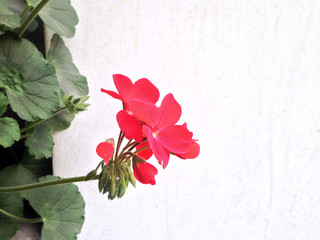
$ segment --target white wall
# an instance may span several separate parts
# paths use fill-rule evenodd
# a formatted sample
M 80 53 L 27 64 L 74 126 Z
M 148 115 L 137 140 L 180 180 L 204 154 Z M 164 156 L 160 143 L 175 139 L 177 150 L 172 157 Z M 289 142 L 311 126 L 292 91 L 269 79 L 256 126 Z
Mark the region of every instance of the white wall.
M 121 107 L 121 103 L 100 92 L 100 88 L 115 89 L 112 79 L 112 73 L 122 73 L 134 80 L 144 77 L 149 78 L 160 90 L 162 97 L 171 91 L 183 107 L 182 121 L 186 121 L 201 145 L 201 153 L 198 159 L 185 161 L 171 157 L 168 168 L 163 171 L 160 167 L 156 186 L 138 185 L 136 189 L 130 187 L 123 199 L 111 201 L 98 193 L 96 182 L 78 184 L 86 202 L 86 220 L 79 240 L 126 239 L 137 240 L 152 239 L 231 239 L 315 240 L 320 238 L 320 117 L 319 99 L 320 93 L 320 2 L 316 0 L 301 1 L 261 0 L 204 0 L 200 1 L 188 0 L 130 0 L 81 1 L 71 1 L 78 13 L 80 19 L 75 38 L 66 41 L 81 72 L 88 77 L 91 97 L 89 110 L 77 116 L 69 130 L 55 134 L 54 173 L 65 177 L 85 174 L 96 166 L 100 160 L 95 153 L 95 148 L 98 143 L 109 137 L 117 138 L 119 130 L 114 116 Z

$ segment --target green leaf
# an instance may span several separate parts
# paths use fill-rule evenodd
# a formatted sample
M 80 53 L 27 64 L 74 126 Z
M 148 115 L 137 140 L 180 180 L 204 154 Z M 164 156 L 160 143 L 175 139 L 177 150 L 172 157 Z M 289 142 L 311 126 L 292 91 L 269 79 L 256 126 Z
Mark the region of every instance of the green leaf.
M 51 40 L 51 45 L 47 55 L 47 58 L 50 63 L 55 66 L 57 76 L 60 87 L 67 96 L 72 95 L 76 97 L 80 97 L 88 95 L 88 86 L 87 82 L 86 77 L 80 74 L 77 68 L 73 63 L 71 53 L 65 45 L 62 39 L 56 34 L 54 34 Z
M 52 154 L 54 143 L 51 129 L 48 123 L 44 122 L 36 127 L 34 132 L 26 139 L 25 144 L 29 149 L 29 153 L 34 156 L 35 156 L 36 159 L 47 158 L 51 158 Z
M 10 10 L 20 15 L 25 9 L 27 6 L 26 2 L 23 0 L 4 0 L 4 2 Z M 35 31 L 39 25 L 38 22 L 37 18 L 33 20 L 26 30 L 25 33 L 29 33 Z
M 0 116 L 4 113 L 5 113 L 7 109 L 8 101 L 7 97 L 1 92 L 0 93 Z
M 17 193 L 0 193 L 0 208 L 12 214 L 17 216 L 22 217 L 23 213 L 23 203 L 21 198 L 19 194 Z M 0 214 L 0 239 L 3 240 L 10 240 L 15 234 L 19 227 L 19 222 L 12 220 L 9 218 Z
M 20 163 L 8 166 L 0 171 L 0 181 L 3 186 L 15 186 L 28 184 L 32 183 L 37 182 L 38 178 L 42 176 L 50 173 L 51 169 L 51 163 L 48 159 L 37 160 L 32 156 L 28 154 L 28 151 L 26 150 L 23 157 L 22 161 Z
M 0 1 L 0 24 L 4 25 L 12 29 L 14 29 L 20 26 L 20 19 L 19 15 L 15 13 L 8 9 L 8 8 L 5 3 L 1 0 Z
M 49 120 L 48 121 L 49 126 L 51 127 L 52 131 L 59 131 L 67 129 L 71 124 L 72 120 L 74 119 L 75 115 L 74 113 L 71 113 L 66 109 Z
M 3 1 L 9 9 L 10 10 L 18 14 L 21 14 L 23 11 L 27 6 L 27 5 L 24 0 L 3 0 Z
M 70 0 L 55 0 L 53 1 L 49 1 L 45 7 L 40 11 L 39 16 L 48 27 L 55 32 L 62 36 L 69 38 L 73 37 L 75 33 L 75 26 L 78 22 L 78 17 L 76 12 L 71 5 Z M 28 3 L 34 7 L 38 5 L 41 0 L 27 0 Z
M 19 126 L 16 120 L 12 118 L 6 117 L 2 118 L 0 118 L 0 145 L 1 145 L 5 148 L 10 147 L 14 142 L 19 140 L 20 138 L 20 131 Z
M 19 117 L 28 121 L 33 121 L 38 118 L 45 119 L 49 117 L 53 114 L 53 111 L 57 109 L 59 105 L 59 98 L 57 94 L 58 90 L 59 89 L 54 67 L 45 60 L 41 54 L 32 43 L 24 39 L 17 39 L 11 34 L 8 34 L 0 36 L 0 88 L 5 88 L 9 103 L 13 111 L 17 113 Z
M 44 219 L 41 236 L 41 240 L 50 240 L 54 239 L 65 240 L 77 239 L 77 234 L 80 233 L 84 220 L 84 211 L 85 203 L 76 185 L 72 184 L 67 184 L 43 188 L 31 190 L 26 192 L 26 198 L 35 211 Z M 41 182 L 50 180 L 59 179 L 58 177 L 48 176 L 40 179 Z

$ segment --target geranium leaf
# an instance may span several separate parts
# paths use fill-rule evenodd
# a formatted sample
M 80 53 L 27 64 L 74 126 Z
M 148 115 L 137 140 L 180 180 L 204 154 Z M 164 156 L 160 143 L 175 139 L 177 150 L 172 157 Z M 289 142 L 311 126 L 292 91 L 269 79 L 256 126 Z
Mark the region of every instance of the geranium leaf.
M 49 188 L 41 188 L 27 191 L 25 197 L 36 212 L 44 219 L 41 236 L 41 240 L 53 240 L 51 239 L 68 240 L 77 239 L 77 234 L 80 233 L 84 220 L 84 211 L 85 203 L 76 185 L 72 184 L 66 184 L 64 185 L 53 186 Z M 48 181 L 58 179 L 58 177 L 52 176 L 46 176 L 48 177 L 41 178 L 40 181 Z
M 48 123 L 44 122 L 36 127 L 34 132 L 26 139 L 25 144 L 29 149 L 29 153 L 37 159 L 46 158 L 48 158 L 52 156 L 52 154 L 54 143 L 52 135 L 52 131 Z
M 16 186 L 20 185 L 29 184 L 37 181 L 39 177 L 48 174 L 51 170 L 51 164 L 49 160 L 45 159 L 40 160 L 36 160 L 34 157 L 29 154 L 27 150 L 26 150 L 20 163 L 8 166 L 0 171 L 0 182 L 5 186 Z
M 54 34 L 51 40 L 51 44 L 47 56 L 48 61 L 55 66 L 57 76 L 60 87 L 65 94 L 69 96 L 69 95 L 73 95 L 75 97 L 80 97 L 88 95 L 88 86 L 87 82 L 86 77 L 80 74 L 77 68 L 73 63 L 71 53 L 65 45 L 62 39 L 56 34 Z
M 5 3 L 1 0 L 0 1 L 0 24 L 8 27 L 12 29 L 14 29 L 20 26 L 20 19 L 19 15 L 15 13 L 8 9 L 8 8 Z
M 5 113 L 7 109 L 8 101 L 7 97 L 1 92 L 0 93 L 0 116 L 4 113 Z
M 55 0 L 53 1 L 49 1 L 45 7 L 40 11 L 39 16 L 48 27 L 55 32 L 62 36 L 69 38 L 73 37 L 75 33 L 75 26 L 78 22 L 78 17 L 75 10 L 71 5 L 70 0 Z M 27 0 L 28 3 L 34 7 L 38 5 L 41 0 Z
M 46 61 L 32 43 L 24 39 L 17 39 L 11 34 L 0 35 L 0 87 L 5 89 L 12 110 L 16 112 L 20 118 L 30 121 L 33 121 L 39 118 L 44 119 L 50 117 L 59 105 L 59 98 L 57 94 L 58 89 L 59 89 L 54 67 Z
M 17 216 L 22 217 L 23 213 L 23 203 L 21 198 L 19 194 L 17 193 L 0 193 L 0 209 L 2 209 L 7 212 Z M 3 240 L 10 240 L 15 234 L 19 227 L 19 222 L 11 219 L 0 214 L 0 239 Z
M 74 119 L 75 115 L 74 113 L 71 113 L 67 110 L 65 110 L 60 113 L 56 115 L 48 121 L 49 126 L 51 127 L 52 131 L 61 131 L 66 129 L 71 125 L 71 121 Z
M 5 148 L 10 147 L 14 142 L 19 140 L 20 138 L 20 131 L 19 126 L 16 120 L 12 118 L 6 117 L 2 118 L 0 118 L 0 145 L 1 145 Z
M 27 6 L 26 2 L 23 0 L 3 0 L 5 4 L 6 4 L 9 9 L 10 10 L 19 15 L 24 11 Z M 25 33 L 29 33 L 32 32 L 37 29 L 38 25 L 38 20 L 39 19 L 35 18 L 28 27 L 25 32 Z

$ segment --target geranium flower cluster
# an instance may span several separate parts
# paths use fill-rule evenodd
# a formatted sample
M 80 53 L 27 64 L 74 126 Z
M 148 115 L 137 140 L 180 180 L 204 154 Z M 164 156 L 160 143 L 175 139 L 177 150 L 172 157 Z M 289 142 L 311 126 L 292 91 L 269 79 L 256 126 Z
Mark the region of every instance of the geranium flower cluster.
M 139 79 L 134 83 L 126 76 L 119 74 L 114 74 L 113 79 L 118 92 L 102 89 L 101 91 L 123 102 L 123 109 L 117 113 L 116 118 L 121 131 L 116 148 L 112 143 L 104 142 L 99 144 L 97 148 L 98 155 L 104 159 L 106 165 L 108 165 L 110 160 L 115 161 L 132 160 L 133 174 L 138 181 L 145 184 L 155 184 L 155 176 L 158 172 L 156 167 L 146 161 L 154 154 L 160 165 L 165 169 L 169 162 L 170 155 L 174 155 L 182 159 L 196 158 L 199 154 L 200 146 L 193 137 L 193 133 L 188 130 L 186 122 L 181 125 L 177 124 L 181 116 L 182 110 L 180 105 L 171 93 L 167 94 L 163 99 L 159 107 L 156 105 L 159 99 L 160 94 L 158 89 L 146 78 Z M 119 155 L 119 148 L 124 137 L 128 139 L 128 143 Z

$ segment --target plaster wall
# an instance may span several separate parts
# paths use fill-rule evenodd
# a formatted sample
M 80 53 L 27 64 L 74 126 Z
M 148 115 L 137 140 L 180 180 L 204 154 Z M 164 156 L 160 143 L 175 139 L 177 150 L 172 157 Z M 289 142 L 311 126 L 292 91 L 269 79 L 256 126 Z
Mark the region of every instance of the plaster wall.
M 119 73 L 126 75 L 134 81 L 145 76 L 159 88 L 162 97 L 171 91 L 183 109 L 181 123 L 186 121 L 201 145 L 200 158 L 185 161 L 172 157 L 167 168 L 163 170 L 158 166 L 157 184 L 153 186 L 138 184 L 136 188 L 130 187 L 123 198 L 111 201 L 98 193 L 96 182 L 78 184 L 86 202 L 86 219 L 79 240 L 124 239 L 139 240 L 182 239 L 253 240 L 271 239 L 275 240 L 296 239 L 317 240 L 320 236 L 320 105 L 320 2 L 316 0 L 301 1 L 271 0 L 250 1 L 246 0 L 178 0 L 146 1 L 109 0 L 105 1 L 72 1 L 80 20 L 74 38 L 65 40 L 81 73 L 88 77 L 91 105 L 87 111 L 78 115 L 68 130 L 55 134 L 54 163 L 54 174 L 66 177 L 83 175 L 94 169 L 100 160 L 95 151 L 96 145 L 107 138 L 119 136 L 115 115 L 121 107 L 120 102 L 100 92 L 101 87 L 114 90 L 112 74 Z

